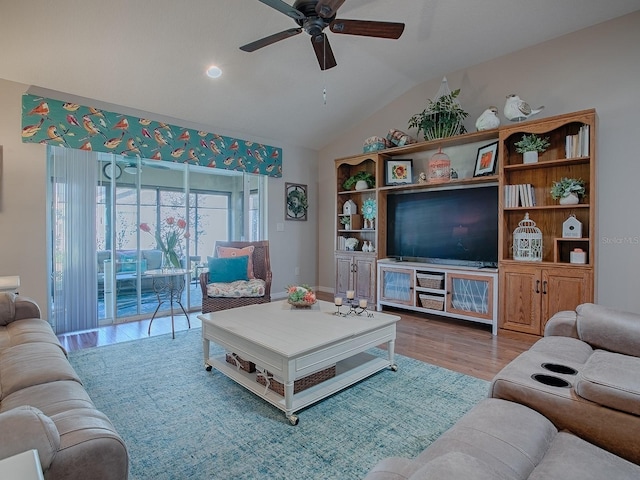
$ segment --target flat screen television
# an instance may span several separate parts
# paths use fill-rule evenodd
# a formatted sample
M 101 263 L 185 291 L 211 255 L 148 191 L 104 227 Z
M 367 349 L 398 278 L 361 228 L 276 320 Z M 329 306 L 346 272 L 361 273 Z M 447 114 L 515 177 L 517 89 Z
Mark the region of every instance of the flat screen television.
M 498 186 L 487 186 L 452 189 L 432 190 L 420 192 L 389 194 L 387 198 L 387 256 L 402 260 L 479 267 L 497 267 L 498 257 Z

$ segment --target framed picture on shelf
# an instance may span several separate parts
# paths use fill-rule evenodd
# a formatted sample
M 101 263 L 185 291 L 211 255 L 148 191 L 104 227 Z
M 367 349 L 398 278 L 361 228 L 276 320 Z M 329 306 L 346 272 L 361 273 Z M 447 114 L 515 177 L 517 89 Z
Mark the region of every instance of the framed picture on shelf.
M 413 183 L 412 178 L 412 159 L 393 159 L 385 161 L 385 185 L 392 185 L 409 184 Z
M 477 177 L 489 175 L 493 175 L 495 171 L 497 159 L 498 146 L 498 142 L 495 142 L 479 148 L 478 150 L 475 168 L 473 177 Z
M 307 219 L 308 200 L 307 195 L 307 185 L 290 183 L 285 183 L 285 220 L 295 220 L 306 221 Z

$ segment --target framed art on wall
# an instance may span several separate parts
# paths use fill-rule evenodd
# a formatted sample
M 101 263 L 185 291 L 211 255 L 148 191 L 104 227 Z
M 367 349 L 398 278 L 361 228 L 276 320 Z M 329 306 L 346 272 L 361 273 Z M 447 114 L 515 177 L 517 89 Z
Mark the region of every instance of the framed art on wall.
M 385 167 L 385 184 L 390 185 L 409 184 L 413 183 L 412 178 L 412 159 L 393 159 L 391 160 L 386 160 Z
M 297 220 L 306 221 L 307 219 L 308 200 L 307 195 L 307 185 L 291 183 L 285 183 L 285 220 Z
M 498 142 L 494 142 L 478 149 L 476 164 L 473 177 L 476 177 L 489 175 L 493 175 L 495 172 L 498 148 Z

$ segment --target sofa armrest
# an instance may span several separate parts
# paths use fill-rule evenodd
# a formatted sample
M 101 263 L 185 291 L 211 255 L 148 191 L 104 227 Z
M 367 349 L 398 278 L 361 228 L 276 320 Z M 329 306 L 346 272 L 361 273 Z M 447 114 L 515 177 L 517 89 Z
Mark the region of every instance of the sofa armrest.
M 5 326 L 14 321 L 26 318 L 40 318 L 41 314 L 40 309 L 36 303 L 32 299 L 12 293 L 0 292 L 0 326 Z
M 579 338 L 593 347 L 636 357 L 640 357 L 640 314 L 623 311 L 601 305 L 586 303 L 580 305 L 576 308 L 577 316 L 577 330 Z
M 574 311 L 560 311 L 553 315 L 548 321 L 545 326 L 544 332 L 544 336 L 563 336 L 567 337 L 578 338 L 577 325 L 577 313 Z
M 27 318 L 42 318 L 41 311 L 39 307 L 36 302 L 32 299 L 28 297 L 18 295 L 15 299 L 15 319 L 17 320 Z
M 60 446 L 60 438 L 59 433 L 53 421 L 39 410 L 30 406 L 20 406 L 7 411 L 0 414 L 0 430 L 2 434 L 0 438 L 0 460 L 32 449 L 37 449 L 41 465 L 44 472 L 49 468 Z

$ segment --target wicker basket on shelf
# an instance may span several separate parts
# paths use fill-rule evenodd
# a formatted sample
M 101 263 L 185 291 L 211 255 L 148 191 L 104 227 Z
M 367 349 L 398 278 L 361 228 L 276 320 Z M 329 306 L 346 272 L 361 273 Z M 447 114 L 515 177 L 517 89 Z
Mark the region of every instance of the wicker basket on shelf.
M 442 311 L 444 308 L 444 297 L 431 295 L 426 295 L 420 294 L 419 296 L 422 307 L 428 309 Z
M 441 289 L 444 278 L 443 274 L 417 274 L 417 278 L 419 286 L 425 288 L 437 289 Z
M 336 366 L 334 365 L 316 372 L 312 374 L 294 381 L 294 394 L 309 388 L 336 376 Z M 266 386 L 268 380 L 268 388 L 273 391 L 282 396 L 284 396 L 284 384 L 274 379 L 269 371 L 260 372 L 256 377 L 256 381 L 261 384 Z
M 255 363 L 245 360 L 234 353 L 226 353 L 225 358 L 227 363 L 229 363 L 249 373 L 255 372 Z

